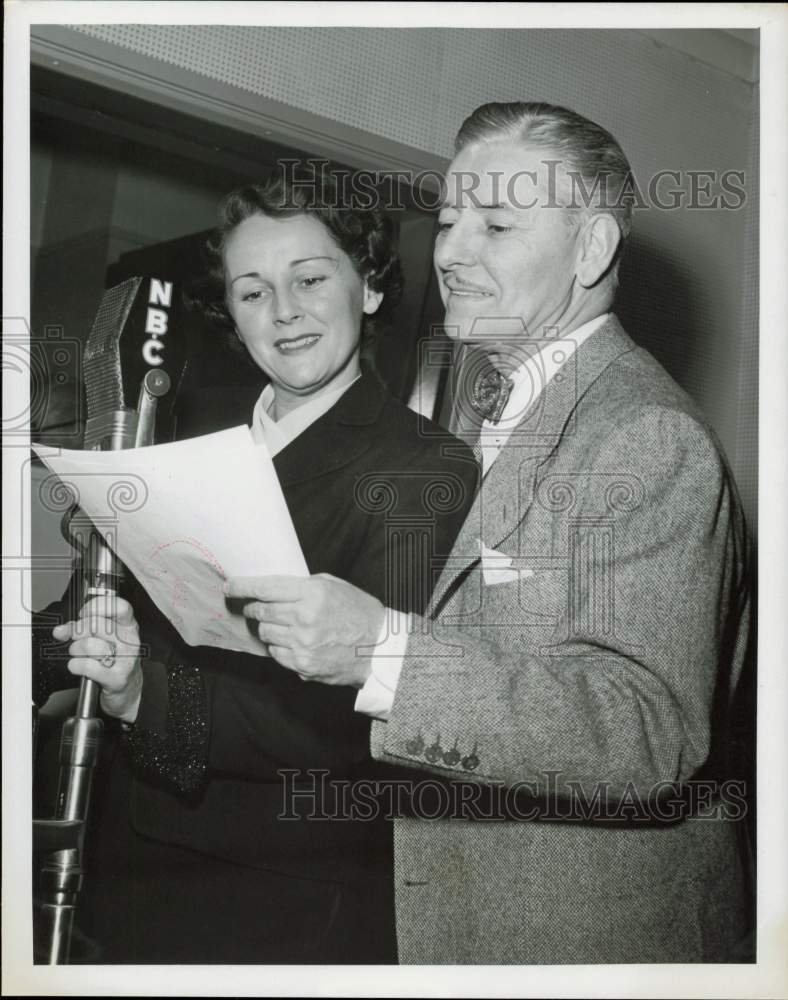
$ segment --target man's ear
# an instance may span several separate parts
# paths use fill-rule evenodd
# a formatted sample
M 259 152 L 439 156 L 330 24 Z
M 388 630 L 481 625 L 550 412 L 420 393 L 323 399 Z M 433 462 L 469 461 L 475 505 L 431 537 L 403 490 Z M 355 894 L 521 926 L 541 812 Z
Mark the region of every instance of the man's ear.
M 580 284 L 586 288 L 593 287 L 607 271 L 613 261 L 621 240 L 621 235 L 617 222 L 611 213 L 601 212 L 592 215 L 586 222 L 582 230 L 579 242 L 575 273 Z
M 363 312 L 368 315 L 374 314 L 379 308 L 384 296 L 382 292 L 371 290 L 365 282 L 364 290 Z

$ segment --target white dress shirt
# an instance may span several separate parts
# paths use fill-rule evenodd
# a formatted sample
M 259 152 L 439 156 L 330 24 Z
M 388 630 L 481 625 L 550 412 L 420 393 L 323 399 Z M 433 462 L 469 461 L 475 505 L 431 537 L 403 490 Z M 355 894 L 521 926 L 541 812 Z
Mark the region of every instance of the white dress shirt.
M 265 444 L 272 458 L 321 416 L 329 410 L 360 376 L 345 385 L 310 399 L 275 422 L 269 414 L 274 402 L 274 391 L 270 384 L 264 388 L 254 407 L 251 428 L 252 437 L 257 445 Z
M 563 337 L 544 342 L 540 348 L 510 375 L 513 385 L 499 421 L 496 425 L 485 420 L 482 424 L 480 441 L 482 460 L 482 477 L 486 475 L 515 428 L 546 386 L 582 343 L 604 324 L 609 317 L 607 313 L 584 324 Z M 372 672 L 358 693 L 354 710 L 378 719 L 388 720 L 404 660 L 409 633 L 412 629 L 412 618 L 408 614 L 387 609 L 387 615 L 372 660 Z

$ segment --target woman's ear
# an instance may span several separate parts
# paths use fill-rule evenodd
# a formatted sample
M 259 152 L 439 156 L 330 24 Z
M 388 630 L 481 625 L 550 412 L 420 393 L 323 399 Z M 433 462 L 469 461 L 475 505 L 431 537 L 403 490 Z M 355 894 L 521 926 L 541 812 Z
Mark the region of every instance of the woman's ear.
M 614 258 L 621 239 L 621 235 L 617 222 L 611 213 L 602 212 L 594 214 L 587 222 L 582 232 L 576 264 L 576 277 L 583 287 L 589 288 L 596 284 L 609 268 Z
M 384 296 L 382 292 L 378 291 L 373 291 L 365 282 L 364 290 L 363 312 L 368 315 L 374 314 L 379 308 Z

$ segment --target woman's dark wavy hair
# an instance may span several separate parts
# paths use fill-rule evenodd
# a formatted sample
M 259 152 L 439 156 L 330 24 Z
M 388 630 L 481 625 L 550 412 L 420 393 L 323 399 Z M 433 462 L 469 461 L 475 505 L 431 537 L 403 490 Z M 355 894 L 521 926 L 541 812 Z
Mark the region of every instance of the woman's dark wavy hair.
M 400 259 L 395 246 L 395 230 L 391 219 L 376 207 L 361 209 L 343 204 L 337 183 L 328 172 L 301 170 L 293 172 L 275 171 L 261 183 L 242 186 L 226 196 L 219 206 L 219 225 L 206 244 L 205 251 L 207 274 L 192 286 L 188 295 L 189 304 L 200 308 L 225 335 L 231 348 L 246 355 L 246 350 L 235 335 L 235 325 L 226 303 L 224 267 L 224 249 L 228 236 L 247 218 L 257 215 L 279 218 L 301 215 L 313 216 L 325 226 L 334 241 L 349 257 L 358 273 L 372 291 L 384 293 L 378 312 L 370 316 L 364 314 L 362 324 L 362 343 L 367 344 L 387 323 L 402 293 L 403 281 Z

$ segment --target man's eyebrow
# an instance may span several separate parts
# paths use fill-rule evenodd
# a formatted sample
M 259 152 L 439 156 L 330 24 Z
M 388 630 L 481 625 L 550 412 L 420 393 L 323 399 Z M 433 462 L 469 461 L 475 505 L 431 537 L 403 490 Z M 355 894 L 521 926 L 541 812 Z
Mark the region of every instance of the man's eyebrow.
M 292 260 L 289 266 L 293 267 L 314 260 L 326 260 L 337 264 L 337 259 L 329 255 L 315 255 L 309 257 Z M 253 278 L 262 279 L 262 275 L 258 272 L 246 272 L 233 278 L 230 283 L 233 284 L 237 281 L 243 278 Z
M 511 210 L 514 206 L 504 203 L 491 203 L 487 204 L 478 202 L 476 199 L 472 199 L 472 207 L 478 210 Z M 464 207 L 449 202 L 445 202 L 440 206 L 440 210 L 453 210 L 460 211 Z

